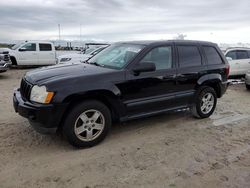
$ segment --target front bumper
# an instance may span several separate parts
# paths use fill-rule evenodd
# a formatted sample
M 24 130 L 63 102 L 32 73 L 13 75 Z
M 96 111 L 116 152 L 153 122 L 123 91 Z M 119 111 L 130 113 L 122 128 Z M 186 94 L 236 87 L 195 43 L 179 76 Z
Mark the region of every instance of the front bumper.
M 38 104 L 32 103 L 28 101 L 24 101 L 21 95 L 19 90 L 14 91 L 13 101 L 13 105 L 16 112 L 20 115 L 28 119 L 33 128 L 38 132 L 43 133 L 41 134 L 55 133 L 59 126 L 61 122 L 64 113 L 67 107 L 67 104 L 50 104 L 46 105 L 42 104 Z
M 5 63 L 7 62 L 2 63 L 0 60 L 0 71 L 7 71 L 11 65 L 11 63 Z

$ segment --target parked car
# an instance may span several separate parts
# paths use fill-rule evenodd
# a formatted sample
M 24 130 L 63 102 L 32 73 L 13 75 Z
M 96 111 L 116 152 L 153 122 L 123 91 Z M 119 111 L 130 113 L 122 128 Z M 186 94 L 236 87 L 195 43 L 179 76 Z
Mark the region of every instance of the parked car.
M 249 90 L 250 90 L 250 68 L 246 74 L 245 79 L 246 88 Z
M 10 55 L 11 60 L 13 65 L 26 65 L 30 66 L 30 65 L 34 66 L 39 65 L 52 65 L 56 64 L 56 55 L 55 48 L 53 44 L 54 43 L 43 41 L 44 42 L 38 41 L 26 41 L 21 43 L 17 44 L 10 49 L 8 50 Z
M 28 72 L 22 79 L 20 89 L 16 90 L 13 97 L 15 111 L 22 116 L 27 118 L 32 126 L 39 132 L 44 133 L 49 133 L 61 130 L 71 144 L 78 147 L 84 147 L 93 146 L 102 141 L 107 134 L 113 121 L 118 121 L 122 122 L 153 115 L 176 109 L 190 108 L 194 116 L 198 118 L 207 118 L 214 112 L 217 102 L 217 98 L 222 97 L 227 88 L 227 80 L 229 73 L 229 66 L 227 61 L 222 53 L 216 44 L 207 42 L 189 41 L 177 41 L 124 42 L 113 44 L 92 58 L 87 63 L 57 65 Z
M 245 75 L 246 73 L 250 68 L 250 49 L 248 48 L 228 48 L 230 49 L 226 50 L 225 55 L 227 58 L 230 65 L 230 76 L 238 76 Z
M 100 52 L 108 46 L 104 46 L 106 47 L 92 48 L 87 49 L 85 53 L 81 52 L 77 53 L 69 54 L 62 55 L 57 58 L 59 60 L 57 60 L 59 64 L 61 64 L 75 62 L 85 61 L 89 59 Z
M 11 63 L 10 58 L 8 52 L 3 52 L 1 53 L 0 54 L 0 73 L 5 72 L 8 70 L 11 65 Z

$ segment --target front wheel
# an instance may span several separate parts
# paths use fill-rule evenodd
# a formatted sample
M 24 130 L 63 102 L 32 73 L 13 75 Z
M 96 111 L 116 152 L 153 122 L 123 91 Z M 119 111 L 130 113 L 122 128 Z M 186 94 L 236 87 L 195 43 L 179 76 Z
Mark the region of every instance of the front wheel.
M 96 145 L 102 141 L 106 136 L 110 128 L 111 124 L 111 114 L 109 109 L 102 103 L 94 100 L 89 100 L 91 101 L 86 101 L 81 103 L 73 108 L 69 113 L 65 120 L 63 127 L 63 133 L 71 145 L 78 147 L 90 147 Z
M 206 118 L 210 117 L 213 113 L 216 107 L 217 101 L 217 96 L 213 88 L 209 87 L 201 87 L 197 92 L 195 102 L 192 107 L 191 110 L 194 116 L 198 118 Z
M 250 90 L 250 85 L 245 84 L 247 85 L 246 86 L 247 90 Z

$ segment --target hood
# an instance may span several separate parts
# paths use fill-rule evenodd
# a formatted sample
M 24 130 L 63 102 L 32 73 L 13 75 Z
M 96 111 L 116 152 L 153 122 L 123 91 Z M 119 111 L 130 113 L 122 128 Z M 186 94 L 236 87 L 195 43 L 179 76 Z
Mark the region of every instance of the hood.
M 27 81 L 33 84 L 42 85 L 47 83 L 54 82 L 59 80 L 63 80 L 77 77 L 90 76 L 107 73 L 115 71 L 116 70 L 100 67 L 93 65 L 81 63 L 72 63 L 70 64 L 63 64 L 40 68 L 34 70 L 26 73 L 25 78 Z
M 11 49 L 7 48 L 0 48 L 0 53 L 7 52 L 13 51 Z

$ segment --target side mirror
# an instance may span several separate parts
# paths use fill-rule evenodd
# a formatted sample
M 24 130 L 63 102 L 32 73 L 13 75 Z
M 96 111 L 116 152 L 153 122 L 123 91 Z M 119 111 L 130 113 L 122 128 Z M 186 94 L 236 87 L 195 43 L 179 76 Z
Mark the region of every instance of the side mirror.
M 156 67 L 154 63 L 150 62 L 142 62 L 140 63 L 133 68 L 133 73 L 134 71 L 135 75 L 138 75 L 143 72 L 152 72 L 156 70 Z
M 231 61 L 234 60 L 230 57 L 226 57 L 227 61 Z
M 21 52 L 26 51 L 26 48 L 20 48 L 21 49 L 17 50 Z

